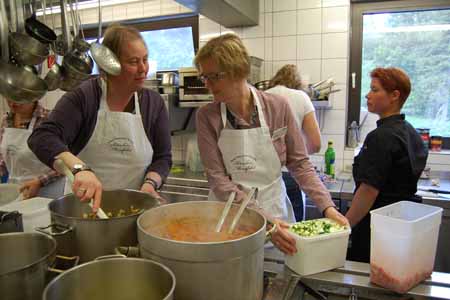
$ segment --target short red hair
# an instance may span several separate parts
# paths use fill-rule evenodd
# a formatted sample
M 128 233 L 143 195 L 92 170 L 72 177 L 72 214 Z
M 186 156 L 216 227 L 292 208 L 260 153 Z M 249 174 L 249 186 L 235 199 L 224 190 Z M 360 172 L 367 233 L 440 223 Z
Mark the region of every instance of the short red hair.
M 411 90 L 411 84 L 410 79 L 406 72 L 399 68 L 392 67 L 388 68 L 383 68 L 379 67 L 371 71 L 370 75 L 372 79 L 377 78 L 380 82 L 381 86 L 388 92 L 392 92 L 398 90 L 400 94 L 399 98 L 402 107 L 409 95 Z

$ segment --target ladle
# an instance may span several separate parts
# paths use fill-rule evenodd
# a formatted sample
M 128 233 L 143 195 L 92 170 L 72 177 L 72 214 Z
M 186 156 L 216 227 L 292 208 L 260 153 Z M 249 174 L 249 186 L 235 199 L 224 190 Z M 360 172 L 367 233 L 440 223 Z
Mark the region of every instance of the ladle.
M 98 36 L 97 41 L 91 44 L 90 49 L 93 59 L 102 70 L 111 75 L 118 76 L 121 72 L 121 65 L 119 60 L 115 54 L 107 47 L 101 44 L 100 43 L 102 23 L 101 10 L 102 12 L 100 0 L 98 1 L 99 19 L 99 25 Z
M 250 201 L 253 197 L 254 196 L 256 197 L 258 189 L 256 188 L 252 188 L 250 192 L 249 192 L 239 208 L 239 209 L 234 218 L 231 225 L 228 230 L 228 233 L 231 234 L 236 226 L 244 210 L 247 206 Z
M 221 216 L 217 225 L 215 229 L 216 232 L 220 232 L 223 225 L 225 219 L 228 214 L 228 213 L 235 198 L 236 192 L 231 192 L 233 193 L 230 193 L 229 197 L 225 205 Z
M 71 187 L 71 189 L 74 181 L 74 176 L 67 166 L 64 163 L 61 159 L 56 159 L 54 164 L 55 168 L 59 173 L 64 174 L 67 178 Z M 99 207 L 97 211 L 97 216 L 101 219 L 107 219 L 109 218 L 101 208 Z M 89 206 L 93 207 L 92 201 L 92 199 L 89 203 Z

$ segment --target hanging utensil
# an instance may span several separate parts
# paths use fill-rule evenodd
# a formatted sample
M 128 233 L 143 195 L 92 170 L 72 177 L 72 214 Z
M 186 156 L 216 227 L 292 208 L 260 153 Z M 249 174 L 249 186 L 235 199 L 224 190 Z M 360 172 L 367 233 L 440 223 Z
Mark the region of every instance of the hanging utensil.
M 56 36 L 55 32 L 46 25 L 38 20 L 37 20 L 36 16 L 35 7 L 35 0 L 31 1 L 29 3 L 32 15 L 26 19 L 25 24 L 25 29 L 28 34 L 42 43 L 48 44 L 56 40 Z
M 227 215 L 235 198 L 236 192 L 231 192 L 233 193 L 230 193 L 229 197 L 225 205 L 221 216 L 219 220 L 215 229 L 216 232 L 220 232 Z
M 73 48 L 77 50 L 82 53 L 89 51 L 90 47 L 89 43 L 85 41 L 84 37 L 84 33 L 82 27 L 81 20 L 78 11 L 78 0 L 76 0 L 75 9 L 74 9 L 73 5 L 73 1 L 70 2 L 70 5 L 72 13 L 72 22 L 74 22 L 76 30 L 74 33 L 75 37 L 73 43 Z M 80 35 L 81 32 L 81 37 Z
M 231 234 L 236 226 L 244 210 L 247 206 L 250 201 L 253 197 L 254 196 L 256 197 L 258 188 L 252 188 L 250 192 L 249 192 L 239 208 L 238 212 L 236 214 L 228 231 L 229 234 Z
M 118 76 L 121 72 L 121 67 L 120 62 L 116 55 L 107 47 L 101 44 L 100 44 L 102 24 L 101 5 L 101 0 L 98 1 L 99 19 L 99 25 L 98 36 L 97 41 L 91 44 L 90 49 L 92 55 L 94 60 L 100 68 L 108 74 Z
M 65 164 L 61 159 L 56 159 L 54 164 L 55 168 L 59 173 L 64 174 L 67 178 L 71 188 L 73 184 L 74 180 L 74 176 L 67 166 Z M 99 207 L 97 211 L 97 216 L 101 219 L 107 219 L 109 218 L 101 208 Z M 93 207 L 92 199 L 89 203 L 89 206 Z
M 56 90 L 59 86 L 62 76 L 61 68 L 57 62 L 57 58 L 51 46 L 50 48 L 50 52 L 47 58 L 47 66 L 49 69 L 44 79 L 48 86 L 48 90 L 51 91 Z M 53 31 L 54 29 L 54 17 L 52 7 L 52 1 L 50 1 L 50 7 L 52 26 Z M 45 14 L 45 9 L 46 7 L 44 5 L 44 16 Z

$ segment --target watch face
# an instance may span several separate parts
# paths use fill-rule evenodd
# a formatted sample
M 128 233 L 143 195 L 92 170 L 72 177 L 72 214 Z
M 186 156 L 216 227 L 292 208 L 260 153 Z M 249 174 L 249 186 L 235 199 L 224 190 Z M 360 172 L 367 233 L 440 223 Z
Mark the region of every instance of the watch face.
M 73 168 L 76 169 L 82 169 L 83 167 L 83 165 L 81 164 L 75 164 Z

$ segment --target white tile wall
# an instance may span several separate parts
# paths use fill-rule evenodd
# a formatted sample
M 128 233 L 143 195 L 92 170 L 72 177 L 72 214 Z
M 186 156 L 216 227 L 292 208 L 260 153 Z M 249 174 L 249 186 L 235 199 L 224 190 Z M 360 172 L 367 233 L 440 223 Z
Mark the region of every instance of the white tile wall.
M 316 8 L 320 8 L 322 5 L 321 0 L 298 0 L 297 3 L 297 9 L 303 9 Z
M 312 9 L 298 10 L 297 13 L 297 34 L 313 34 L 318 33 L 318 34 L 322 33 L 322 9 Z
M 310 59 L 320 59 L 322 51 L 322 34 L 310 34 L 308 35 L 301 35 L 297 36 L 298 40 L 297 41 L 297 48 L 298 52 L 297 55 L 298 59 L 303 59 L 301 60 Z
M 273 11 L 281 11 L 292 10 L 296 10 L 296 0 L 274 0 L 273 3 Z
M 273 59 L 276 60 L 296 60 L 296 54 L 297 50 L 296 45 L 296 36 L 276 36 L 274 37 L 273 38 Z
M 264 37 L 265 35 L 265 16 L 264 14 L 260 14 L 259 19 L 259 23 L 257 26 L 253 26 L 245 27 L 242 29 L 242 37 L 245 38 L 251 38 Z
M 273 36 L 295 35 L 296 33 L 297 28 L 296 24 L 297 20 L 297 15 L 295 10 L 291 11 L 273 12 Z

